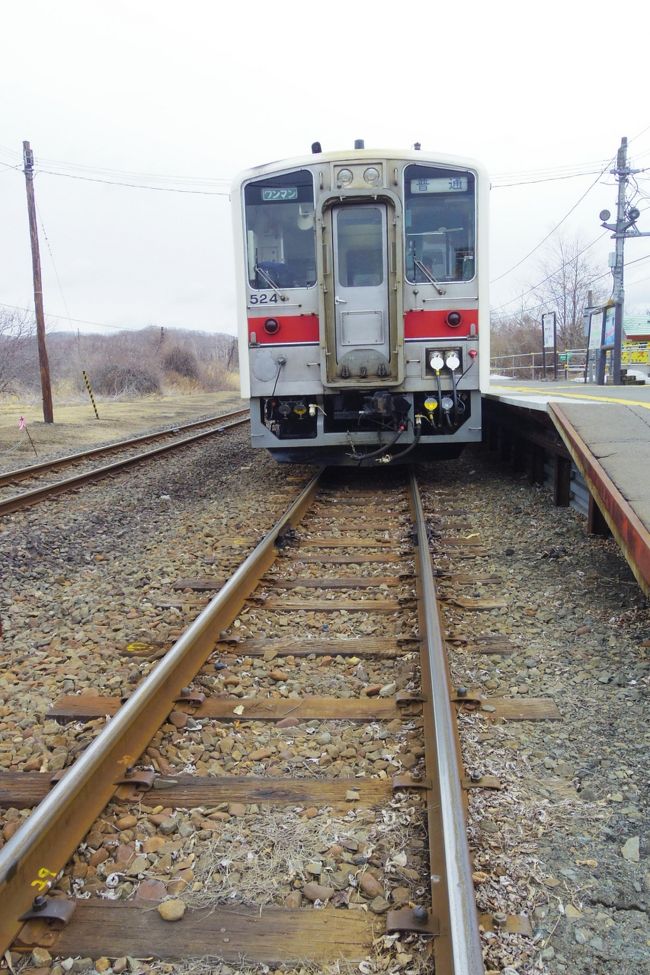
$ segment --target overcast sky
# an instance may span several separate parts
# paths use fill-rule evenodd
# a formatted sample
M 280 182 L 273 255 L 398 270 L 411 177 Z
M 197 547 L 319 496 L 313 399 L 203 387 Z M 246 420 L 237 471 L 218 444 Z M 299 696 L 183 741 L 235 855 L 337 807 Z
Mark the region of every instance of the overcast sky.
M 3 42 L 0 63 L 0 303 L 29 307 L 33 299 L 21 143 L 29 139 L 35 154 L 46 311 L 50 327 L 93 329 L 92 322 L 126 328 L 151 324 L 235 332 L 229 181 L 237 171 L 268 161 L 307 153 L 315 139 L 327 150 L 351 148 L 355 138 L 364 138 L 368 147 L 410 147 L 418 140 L 426 151 L 472 156 L 484 163 L 493 177 L 491 250 L 492 306 L 501 307 L 541 280 L 540 261 L 554 262 L 542 247 L 513 271 L 509 271 L 556 226 L 586 191 L 586 197 L 560 228 L 567 238 L 588 244 L 600 234 L 599 210 L 616 208 L 614 177 L 596 178 L 627 135 L 632 165 L 650 168 L 650 110 L 644 46 L 648 19 L 646 0 L 632 0 L 622 8 L 600 0 L 549 0 L 537 5 L 502 1 L 397 4 L 374 0 L 336 0 L 326 5 L 296 0 L 246 0 L 229 6 L 206 0 L 19 0 L 0 3 Z M 628 311 L 643 312 L 650 307 L 650 237 L 626 242 L 626 276 Z M 638 177 L 639 229 L 650 231 L 650 169 Z M 605 272 L 613 242 L 605 236 L 585 253 Z M 584 175 L 550 181 L 567 173 Z

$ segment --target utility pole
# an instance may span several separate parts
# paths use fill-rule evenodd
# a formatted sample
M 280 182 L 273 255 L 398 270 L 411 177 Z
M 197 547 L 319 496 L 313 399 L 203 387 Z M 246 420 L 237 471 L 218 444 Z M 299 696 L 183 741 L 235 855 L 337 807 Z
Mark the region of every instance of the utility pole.
M 642 232 L 635 226 L 640 214 L 638 208 L 627 205 L 626 192 L 629 177 L 643 170 L 629 168 L 627 162 L 627 137 L 622 137 L 615 168 L 610 171 L 618 180 L 616 223 L 607 223 L 611 216 L 607 209 L 600 212 L 601 226 L 613 232 L 612 237 L 615 241 L 615 260 L 612 268 L 613 284 L 612 297 L 615 307 L 614 343 L 612 357 L 612 383 L 621 384 L 621 359 L 624 304 L 624 242 L 627 237 L 650 236 L 650 232 Z
M 33 274 L 34 299 L 42 396 L 44 423 L 53 423 L 53 407 L 48 358 L 47 354 L 45 334 L 45 323 L 40 259 L 33 178 L 33 154 L 28 141 L 23 141 L 23 153 L 29 221 Z

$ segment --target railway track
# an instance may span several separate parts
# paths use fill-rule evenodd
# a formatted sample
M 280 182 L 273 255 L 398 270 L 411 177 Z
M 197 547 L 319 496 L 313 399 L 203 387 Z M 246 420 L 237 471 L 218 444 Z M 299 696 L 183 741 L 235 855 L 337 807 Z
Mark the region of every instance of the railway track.
M 249 416 L 248 410 L 243 409 L 174 427 L 163 431 L 147 434 L 10 471 L 0 474 L 0 517 L 66 491 L 74 489 L 88 482 L 114 473 L 147 459 L 177 448 L 195 443 L 235 426 L 248 422 Z M 87 464 L 97 459 L 118 453 L 125 455 L 121 459 L 88 468 Z M 68 475 L 58 480 L 41 483 L 43 479 L 67 470 L 80 467 L 84 469 Z M 18 493 L 14 493 L 14 485 L 27 482 L 27 488 Z M 144 444 L 159 444 L 144 451 L 139 450 Z
M 413 971 L 435 970 L 438 975 L 478 975 L 483 969 L 470 859 L 465 832 L 465 797 L 469 788 L 495 785 L 462 773 L 454 710 L 472 703 L 472 691 L 450 687 L 422 502 L 414 475 L 373 488 L 357 481 L 345 488 L 318 475 L 127 700 L 87 694 L 59 699 L 47 716 L 54 720 L 83 722 L 112 715 L 104 729 L 56 784 L 44 772 L 0 775 L 0 800 L 4 806 L 37 808 L 0 852 L 0 949 L 43 946 L 60 956 L 161 958 L 179 964 L 197 956 L 278 964 L 352 964 L 370 972 L 378 956 Z M 186 580 L 186 590 L 210 590 L 209 580 Z M 160 915 L 175 911 L 183 917 L 176 925 Z

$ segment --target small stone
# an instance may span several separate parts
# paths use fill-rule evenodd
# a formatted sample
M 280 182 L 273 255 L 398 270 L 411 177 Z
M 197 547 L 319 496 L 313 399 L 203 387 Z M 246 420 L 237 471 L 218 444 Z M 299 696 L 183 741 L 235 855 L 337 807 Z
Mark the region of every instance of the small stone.
M 125 955 L 120 957 L 116 959 L 113 963 L 113 972 L 117 975 L 122 975 L 128 968 L 128 960 Z
M 365 895 L 372 899 L 383 895 L 384 891 L 383 886 L 372 874 L 366 871 L 358 876 L 358 881 L 359 887 Z
M 582 912 L 571 904 L 568 904 L 565 909 L 565 914 L 567 918 L 573 919 L 582 918 Z
M 579 944 L 584 944 L 588 941 L 590 937 L 590 933 L 588 929 L 578 927 L 574 931 L 574 940 Z
M 107 957 L 103 956 L 95 960 L 95 969 L 97 972 L 102 973 L 109 971 L 111 968 L 111 961 Z
M 241 817 L 246 815 L 246 805 L 242 803 L 230 803 L 228 807 L 228 812 L 230 816 Z
M 160 836 L 152 836 L 144 840 L 143 845 L 143 851 L 148 854 L 159 852 L 166 844 L 166 840 Z
M 369 907 L 372 912 L 376 914 L 384 914 L 390 909 L 390 905 L 386 899 L 381 896 L 377 896 L 370 902 Z
M 163 920 L 173 922 L 182 919 L 186 911 L 186 905 L 184 901 L 178 898 L 175 898 L 164 902 L 158 905 L 157 911 Z
M 37 947 L 32 950 L 31 959 L 34 964 L 39 967 L 47 965 L 52 961 L 52 957 L 47 949 L 41 947 Z
M 551 946 L 550 946 L 542 950 L 540 954 L 540 959 L 543 961 L 547 961 L 552 960 L 555 956 L 555 949 Z
M 322 872 L 323 866 L 322 861 L 313 861 L 306 863 L 305 868 L 306 872 L 314 876 L 320 876 Z
M 309 882 L 304 887 L 302 891 L 303 895 L 310 901 L 324 901 L 329 900 L 334 894 L 336 890 L 332 887 L 328 887 L 315 882 Z
M 390 697 L 394 695 L 396 690 L 396 682 L 392 682 L 383 686 L 379 691 L 379 696 L 384 697 Z
M 138 821 L 136 815 L 126 815 L 119 818 L 116 823 L 117 828 L 121 830 L 125 830 L 134 828 L 137 824 Z
M 621 848 L 621 852 L 624 859 L 630 862 L 638 863 L 640 860 L 640 841 L 639 836 L 629 838 Z
M 189 717 L 185 712 L 175 711 L 170 714 L 168 721 L 175 727 L 179 729 L 184 728 L 187 724 Z
M 135 897 L 136 900 L 155 901 L 159 901 L 167 894 L 166 886 L 162 881 L 150 879 L 146 879 L 138 886 Z
M 283 682 L 289 680 L 289 674 L 282 670 L 278 668 L 271 670 L 268 677 L 277 682 Z

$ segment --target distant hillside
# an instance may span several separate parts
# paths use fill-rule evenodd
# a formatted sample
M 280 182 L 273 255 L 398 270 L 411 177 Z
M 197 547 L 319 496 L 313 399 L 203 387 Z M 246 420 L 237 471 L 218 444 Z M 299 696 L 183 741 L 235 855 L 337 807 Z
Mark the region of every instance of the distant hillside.
M 236 339 L 230 335 L 151 326 L 138 330 L 122 331 L 114 335 L 92 335 L 73 332 L 54 332 L 46 334 L 52 384 L 60 390 L 75 392 L 84 390 L 82 371 L 88 373 L 94 392 L 99 396 L 140 395 L 154 394 L 170 387 L 193 388 L 209 391 L 236 387 L 238 364 Z M 38 354 L 33 322 L 15 319 L 0 321 L 0 394 L 6 394 L 35 391 L 40 388 Z

